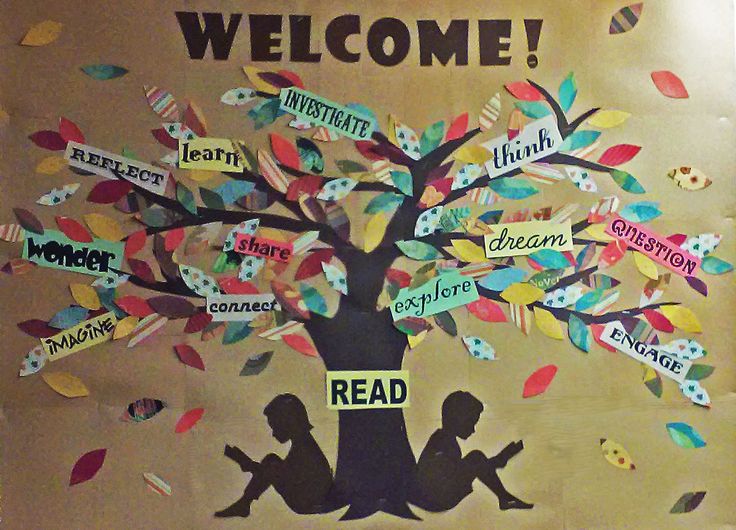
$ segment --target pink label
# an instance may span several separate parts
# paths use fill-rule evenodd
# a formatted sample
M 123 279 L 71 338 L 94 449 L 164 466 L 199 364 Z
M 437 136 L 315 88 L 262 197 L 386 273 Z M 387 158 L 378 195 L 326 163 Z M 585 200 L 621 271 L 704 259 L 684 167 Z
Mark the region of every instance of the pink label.
M 288 262 L 293 251 L 293 244 L 289 243 L 256 237 L 252 235 L 244 234 L 237 234 L 234 251 L 241 253 L 275 260 L 283 262 Z
M 674 271 L 681 276 L 693 276 L 701 263 L 701 259 L 689 253 L 662 236 L 652 232 L 642 225 L 631 222 L 616 215 L 608 222 L 605 232 L 623 242 L 629 247 L 638 251 L 660 264 Z

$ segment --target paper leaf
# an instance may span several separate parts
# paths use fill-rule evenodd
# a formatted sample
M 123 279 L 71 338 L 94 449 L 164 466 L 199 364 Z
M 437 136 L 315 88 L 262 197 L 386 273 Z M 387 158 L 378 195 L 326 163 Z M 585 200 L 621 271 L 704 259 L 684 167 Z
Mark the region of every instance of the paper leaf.
M 570 266 L 571 264 L 562 252 L 552 249 L 542 249 L 529 254 L 528 259 L 534 262 L 544 269 L 564 269 Z
M 383 238 L 390 219 L 384 212 L 380 211 L 371 217 L 366 224 L 364 235 L 364 252 L 369 253 L 379 246 Z
M 80 323 L 86 319 L 89 313 L 88 308 L 77 306 L 70 306 L 57 312 L 48 322 L 48 326 L 58 329 L 67 329 Z M 94 296 L 97 296 L 96 291 Z
M 481 110 L 478 119 L 479 127 L 482 131 L 486 131 L 492 128 L 499 116 L 501 109 L 500 93 L 495 93 L 488 101 Z
M 643 381 L 648 390 L 658 398 L 661 398 L 662 394 L 663 386 L 662 379 L 658 372 L 649 366 L 643 365 L 644 367 Z M 595 342 L 598 342 L 597 338 Z
M 638 202 L 629 204 L 622 208 L 619 214 L 622 218 L 633 222 L 644 223 L 659 217 L 662 213 L 657 202 L 645 201 Z
M 714 371 L 715 367 L 709 365 L 699 364 L 693 364 L 688 371 L 685 377 L 686 380 L 694 381 L 698 381 L 706 378 L 710 376 Z
M 26 209 L 18 208 L 14 208 L 13 211 L 19 224 L 27 231 L 33 232 L 41 235 L 45 232 L 43 226 L 40 220 L 32 213 Z
M 73 141 L 80 143 L 85 143 L 85 137 L 78 125 L 72 121 L 62 116 L 59 121 L 59 133 L 65 142 Z
M 414 240 L 404 240 L 400 241 L 397 241 L 396 244 L 404 255 L 412 259 L 422 261 L 432 260 L 441 258 L 442 254 L 432 246 L 426 243 Z
M 148 299 L 147 302 L 155 312 L 165 317 L 173 319 L 190 317 L 196 310 L 193 304 L 185 298 L 171 295 L 162 295 L 154 297 Z
M 52 336 L 58 333 L 58 330 L 49 326 L 47 322 L 39 319 L 30 319 L 16 324 L 19 329 L 30 336 L 38 338 L 44 338 Z
M 499 292 L 503 291 L 512 284 L 523 281 L 527 274 L 523 269 L 512 267 L 508 267 L 503 269 L 494 270 L 477 282 L 482 287 L 494 291 Z
M 658 271 L 656 265 L 653 260 L 641 253 L 636 250 L 633 254 L 635 264 L 640 273 L 644 275 L 645 277 L 656 280 L 658 277 Z
M 608 148 L 601 156 L 598 160 L 598 163 L 607 166 L 616 166 L 627 162 L 634 158 L 642 148 L 639 146 L 628 144 L 620 144 Z
M 685 380 L 680 386 L 680 388 L 684 395 L 697 405 L 709 408 L 711 402 L 707 391 L 702 387 L 698 381 Z
M 102 239 L 115 242 L 120 240 L 125 236 L 120 225 L 116 220 L 101 214 L 95 213 L 91 213 L 84 215 L 84 220 L 94 235 Z
M 715 256 L 709 255 L 702 259 L 701 267 L 704 272 L 708 274 L 717 275 L 727 273 L 733 271 L 733 265 Z
M 115 304 L 130 315 L 142 318 L 147 316 L 154 312 L 154 311 L 145 299 L 132 295 L 127 295 L 119 298 L 115 300 Z
M 175 433 L 183 433 L 188 431 L 194 427 L 199 422 L 203 416 L 205 411 L 204 408 L 195 408 L 184 413 L 178 420 L 175 426 Z
M 528 283 L 515 283 L 510 285 L 501 292 L 501 297 L 509 303 L 517 305 L 528 305 L 542 298 L 545 294 L 545 292 L 537 287 Z
M 426 210 L 420 214 L 415 225 L 414 232 L 414 237 L 421 237 L 429 235 L 436 231 L 442 214 L 443 208 L 442 206 L 436 206 L 427 210 Z
M 540 101 L 544 100 L 544 96 L 535 88 L 529 83 L 520 81 L 505 84 L 504 86 L 511 95 L 520 100 L 527 101 Z
M 315 288 L 305 283 L 300 283 L 299 288 L 303 301 L 309 311 L 323 316 L 327 316 L 327 305 L 325 300 L 321 293 Z
M 93 287 L 85 284 L 70 284 L 70 289 L 72 296 L 77 303 L 78 304 L 83 307 L 93 311 L 97 310 L 101 308 L 100 300 L 97 293 Z
M 205 372 L 205 365 L 199 353 L 192 347 L 186 344 L 179 344 L 174 346 L 177 355 L 183 364 L 197 369 Z
M 695 191 L 704 189 L 711 185 L 712 181 L 701 171 L 693 167 L 684 166 L 670 170 L 667 174 L 667 176 L 672 179 L 679 187 L 688 191 Z
M 674 327 L 670 321 L 660 313 L 658 311 L 650 309 L 645 309 L 643 313 L 646 319 L 653 328 L 659 331 L 670 333 L 674 332 Z
M 47 45 L 57 40 L 60 35 L 62 28 L 62 23 L 50 20 L 46 20 L 36 24 L 30 28 L 21 41 L 20 44 L 24 46 L 38 47 Z
M 588 354 L 591 344 L 591 335 L 585 323 L 577 316 L 571 313 L 568 318 L 568 334 L 571 341 L 574 345 L 584 352 Z
M 545 102 L 541 101 L 518 101 L 513 104 L 526 116 L 533 119 L 538 119 L 551 114 L 551 110 Z
M 126 337 L 128 335 L 133 331 L 139 322 L 139 318 L 134 316 L 127 316 L 117 322 L 113 335 L 113 340 L 115 340 Z
M 250 322 L 227 322 L 222 339 L 222 345 L 228 345 L 233 344 L 242 340 L 248 337 L 252 331 L 252 327 L 250 326 Z
M 452 248 L 455 250 L 457 257 L 464 262 L 469 263 L 479 263 L 488 261 L 488 259 L 485 255 L 484 249 L 471 241 L 463 239 L 451 239 Z
M 43 379 L 47 385 L 62 396 L 69 398 L 85 397 L 89 395 L 89 391 L 82 381 L 76 377 L 66 372 L 54 372 L 42 374 Z
M 239 374 L 241 376 L 248 376 L 257 375 L 265 369 L 269 363 L 273 355 L 273 351 L 269 351 L 251 356 L 244 365 Z
M 331 260 L 334 254 L 334 249 L 322 249 L 310 253 L 300 264 L 295 274 L 294 279 L 299 281 L 311 278 L 323 272 L 322 264 Z
M 493 347 L 481 338 L 474 336 L 463 336 L 462 339 L 466 348 L 470 354 L 478 359 L 485 360 L 495 360 L 495 351 Z
M 29 138 L 33 143 L 42 148 L 53 151 L 62 151 L 66 149 L 66 145 L 67 143 L 58 132 L 49 130 L 44 130 L 42 131 L 38 131 L 30 135 Z
M 281 164 L 296 169 L 300 169 L 300 158 L 296 147 L 288 140 L 282 136 L 275 133 L 270 133 L 269 135 L 271 148 L 274 155 Z
M 286 334 L 281 337 L 284 343 L 299 352 L 305 355 L 315 357 L 320 355 L 310 340 L 297 334 Z
M 152 337 L 161 330 L 168 320 L 167 318 L 159 314 L 153 313 L 144 318 L 141 319 L 130 334 L 130 339 L 127 344 L 128 349 L 134 347 Z
M 243 105 L 253 100 L 256 96 L 256 91 L 250 88 L 238 87 L 227 91 L 221 96 L 220 101 L 226 105 L 237 106 Z
M 459 148 L 453 155 L 456 160 L 468 164 L 474 164 L 479 166 L 483 164 L 487 161 L 493 158 L 493 153 L 481 145 L 466 145 Z
M 171 486 L 162 479 L 156 475 L 152 473 L 143 473 L 144 481 L 149 488 L 156 493 L 163 496 L 171 496 Z
M 622 241 L 617 240 L 609 242 L 601 253 L 598 262 L 599 271 L 612 266 L 622 259 L 626 252 L 626 243 Z
M 616 110 L 600 110 L 587 120 L 587 123 L 598 128 L 611 128 L 623 124 L 631 115 L 627 112 Z
M 480 296 L 478 300 L 466 305 L 466 307 L 474 316 L 483 321 L 488 322 L 507 322 L 507 318 L 500 306 L 490 299 Z
M 671 509 L 670 512 L 674 514 L 691 512 L 699 506 L 706 494 L 705 490 L 696 492 L 687 492 L 682 495 Z
M 63 157 L 57 156 L 53 156 L 44 157 L 36 166 L 35 171 L 40 174 L 48 175 L 52 175 L 57 173 L 63 169 L 67 166 L 67 161 Z
M 333 289 L 347 296 L 348 292 L 347 279 L 345 273 L 340 269 L 330 263 L 322 262 L 321 265 L 328 285 Z
M 533 372 L 526 380 L 524 384 L 522 397 L 525 398 L 532 397 L 541 394 L 546 391 L 556 374 L 558 369 L 556 365 L 547 365 Z
M 466 133 L 468 127 L 469 117 L 467 112 L 465 112 L 456 117 L 451 123 L 447 130 L 445 134 L 445 142 L 460 138 Z
M 632 29 L 637 24 L 643 8 L 643 3 L 637 3 L 622 8 L 613 15 L 609 27 L 609 34 L 618 34 L 626 32 Z
M 701 358 L 707 355 L 707 351 L 696 341 L 691 339 L 677 339 L 660 347 L 661 350 L 681 359 L 692 360 Z
M 454 337 L 457 336 L 457 325 L 454 319 L 449 311 L 444 311 L 434 315 L 434 320 L 438 327 L 444 331 L 449 335 Z
M 530 183 L 523 180 L 519 180 L 514 178 L 499 178 L 490 180 L 488 187 L 503 198 L 518 200 L 527 198 L 538 193 L 538 189 Z
M 321 190 L 317 194 L 315 198 L 326 201 L 337 201 L 346 197 L 358 183 L 358 181 L 348 177 L 332 179 L 324 185 Z
M 678 422 L 666 423 L 667 431 L 674 442 L 681 447 L 686 448 L 698 448 L 706 446 L 706 443 L 697 431 L 692 427 L 686 423 Z
M 111 204 L 116 202 L 132 190 L 132 184 L 129 182 L 121 180 L 104 180 L 97 183 L 90 192 L 86 199 L 89 202 L 101 204 Z
M 534 311 L 535 321 L 538 328 L 545 335 L 554 339 L 561 340 L 565 337 L 559 322 L 549 310 L 537 307 L 533 307 Z
M 651 77 L 658 90 L 665 96 L 671 98 L 688 98 L 689 96 L 688 92 L 681 79 L 676 75 L 670 71 L 662 70 L 664 71 L 656 71 L 651 73 Z
M 558 99 L 560 106 L 564 112 L 568 112 L 572 105 L 577 94 L 577 84 L 574 75 L 571 71 L 559 86 L 559 95 Z
M 600 441 L 601 449 L 604 456 L 609 463 L 617 467 L 628 470 L 635 470 L 636 468 L 631 459 L 630 455 L 624 447 L 612 440 L 602 439 Z
M 38 345 L 33 348 L 25 355 L 20 367 L 19 374 L 20 377 L 24 377 L 38 372 L 45 366 L 47 359 L 47 355 L 42 346 Z
M 105 460 L 107 449 L 101 448 L 86 453 L 79 458 L 74 465 L 71 472 L 69 484 L 71 486 L 88 481 L 95 476 L 102 466 Z
M 443 138 L 444 132 L 444 121 L 440 121 L 431 125 L 424 130 L 420 138 L 420 152 L 421 156 L 425 156 L 439 146 Z
M 94 65 L 90 65 L 82 66 L 81 69 L 86 75 L 96 80 L 107 80 L 117 78 L 123 76 L 129 72 L 126 68 L 114 65 L 104 64 L 96 64 Z
M 93 239 L 90 233 L 77 221 L 69 217 L 57 216 L 55 219 L 58 227 L 70 240 L 81 242 L 92 242 Z
M 695 314 L 689 309 L 680 305 L 667 305 L 661 307 L 660 310 L 675 327 L 683 331 L 693 333 L 700 333 L 702 330 L 701 324 Z

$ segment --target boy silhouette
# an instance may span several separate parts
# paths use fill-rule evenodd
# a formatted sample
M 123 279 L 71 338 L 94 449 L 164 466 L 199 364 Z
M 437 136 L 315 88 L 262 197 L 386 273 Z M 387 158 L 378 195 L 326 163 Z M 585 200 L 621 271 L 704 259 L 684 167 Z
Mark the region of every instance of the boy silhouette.
M 470 393 L 463 391 L 457 391 L 450 394 L 444 401 L 442 407 L 442 427 L 432 434 L 419 458 L 412 494 L 412 504 L 429 511 L 435 512 L 448 510 L 452 508 L 473 491 L 472 484 L 476 477 L 497 496 L 500 510 L 517 509 L 532 509 L 533 505 L 524 502 L 507 491 L 497 475 L 497 469 L 505 467 L 508 460 L 523 449 L 523 441 L 511 442 L 498 455 L 488 458 L 480 450 L 473 450 L 463 457 L 457 438 L 468 439 L 475 431 L 475 426 L 483 409 L 483 404 Z
M 226 444 L 224 454 L 239 464 L 243 471 L 252 473 L 252 477 L 240 499 L 227 508 L 215 513 L 215 517 L 249 516 L 251 503 L 271 486 L 280 494 L 290 509 L 299 514 L 318 513 L 323 509 L 323 505 L 333 482 L 332 471 L 326 458 L 310 432 L 312 428 L 304 404 L 293 394 L 282 394 L 277 396 L 265 407 L 264 412 L 275 439 L 282 444 L 291 441 L 291 446 L 286 458 L 282 459 L 274 454 L 267 454 L 260 463 L 253 460 L 237 447 Z

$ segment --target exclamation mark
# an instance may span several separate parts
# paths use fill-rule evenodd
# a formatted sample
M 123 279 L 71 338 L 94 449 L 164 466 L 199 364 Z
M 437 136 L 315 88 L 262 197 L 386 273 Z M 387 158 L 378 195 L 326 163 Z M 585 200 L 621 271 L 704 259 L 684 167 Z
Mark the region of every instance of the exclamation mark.
M 537 52 L 543 20 L 539 19 L 525 19 L 524 22 L 527 36 L 528 48 L 530 53 L 527 58 L 527 64 L 529 68 L 535 68 L 538 64 L 538 59 L 536 54 L 530 52 Z

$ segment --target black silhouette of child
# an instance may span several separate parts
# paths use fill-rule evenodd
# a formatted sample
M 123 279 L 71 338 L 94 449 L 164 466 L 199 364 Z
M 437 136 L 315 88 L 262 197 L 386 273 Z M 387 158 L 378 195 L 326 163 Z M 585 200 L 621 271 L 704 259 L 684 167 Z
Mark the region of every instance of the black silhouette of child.
M 293 394 L 281 394 L 274 398 L 263 410 L 272 431 L 273 436 L 280 444 L 291 440 L 291 446 L 286 458 L 282 459 L 274 454 L 269 454 L 260 462 L 254 461 L 237 447 L 226 444 L 224 454 L 239 464 L 243 471 L 252 473 L 252 477 L 240 499 L 227 508 L 215 513 L 216 517 L 249 516 L 251 503 L 271 486 L 280 494 L 288 506 L 298 514 L 320 513 L 333 481 L 332 471 L 326 458 L 310 432 L 312 428 L 304 404 Z
M 479 450 L 472 451 L 463 458 L 457 438 L 468 439 L 475 431 L 475 426 L 483 409 L 483 404 L 470 393 L 463 391 L 457 391 L 450 394 L 442 404 L 442 427 L 434 432 L 428 441 L 419 459 L 411 497 L 413 504 L 428 511 L 437 512 L 451 509 L 473 491 L 472 484 L 476 477 L 497 496 L 500 509 L 531 509 L 533 505 L 524 502 L 507 491 L 497 475 L 497 469 L 505 466 L 509 459 L 523 450 L 523 441 L 511 442 L 498 455 L 488 458 Z

